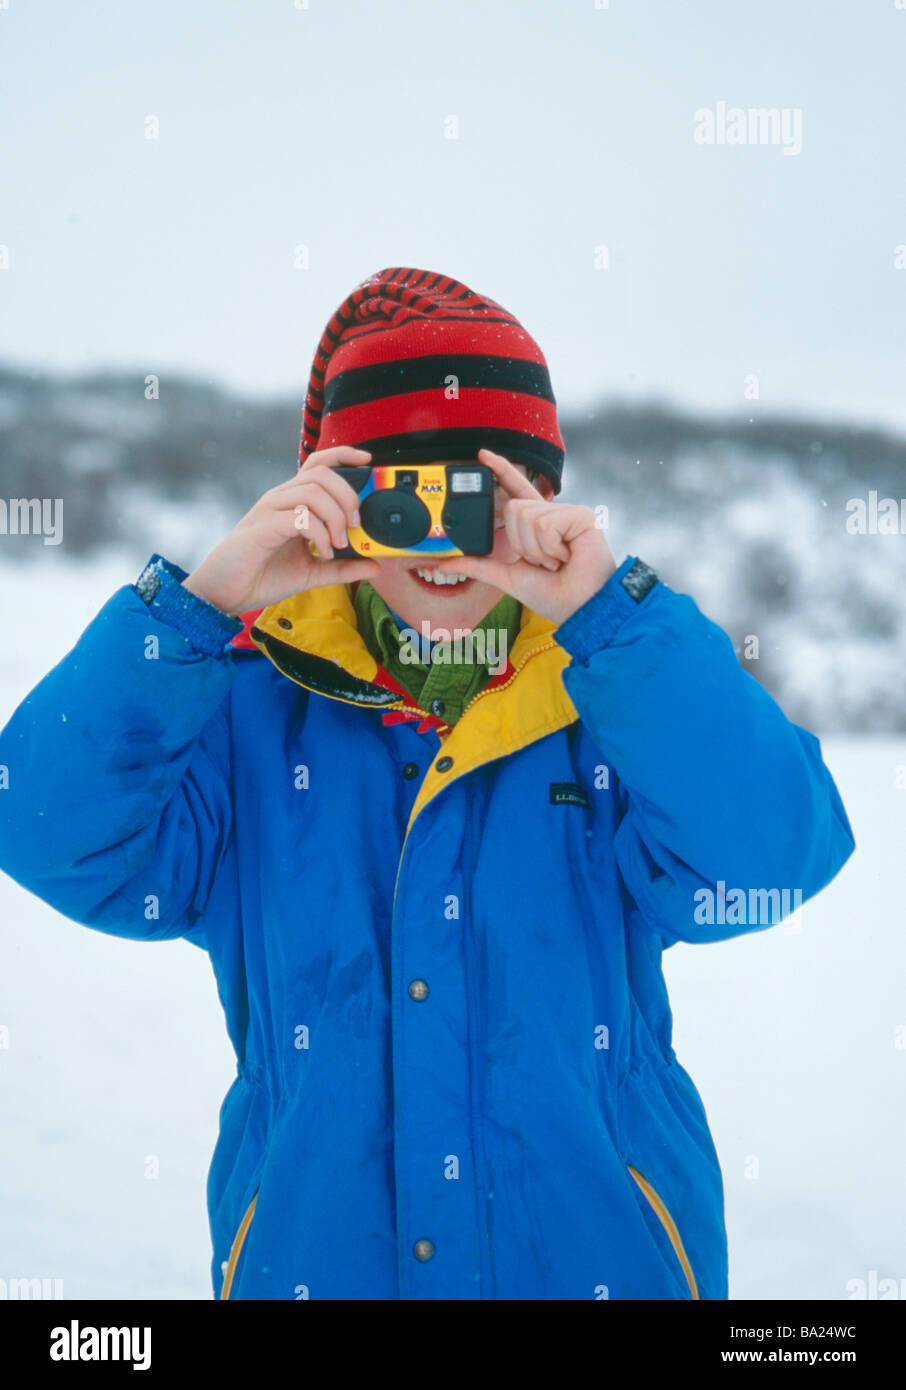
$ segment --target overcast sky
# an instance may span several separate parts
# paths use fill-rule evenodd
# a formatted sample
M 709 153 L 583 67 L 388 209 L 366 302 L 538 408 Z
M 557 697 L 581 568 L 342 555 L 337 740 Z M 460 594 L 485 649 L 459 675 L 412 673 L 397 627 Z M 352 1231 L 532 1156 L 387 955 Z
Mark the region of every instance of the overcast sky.
M 462 0 L 308 0 L 154 0 L 10 0 L 0 11 L 0 244 L 8 246 L 9 269 L 0 271 L 0 358 L 9 363 L 76 370 L 101 366 L 161 374 L 180 368 L 249 392 L 303 395 L 313 352 L 326 319 L 361 279 L 386 266 L 405 264 L 454 276 L 506 305 L 542 344 L 560 406 L 578 406 L 600 397 L 663 398 L 681 406 L 749 413 L 785 409 L 906 426 L 906 268 L 895 269 L 896 247 L 906 245 L 906 19 L 905 0 L 644 0 Z M 802 144 L 701 144 L 694 133 L 722 101 L 727 107 L 784 109 Z M 757 375 L 760 400 L 747 404 L 743 387 Z M 147 139 L 149 116 L 159 122 L 159 139 Z M 308 270 L 293 264 L 306 246 Z

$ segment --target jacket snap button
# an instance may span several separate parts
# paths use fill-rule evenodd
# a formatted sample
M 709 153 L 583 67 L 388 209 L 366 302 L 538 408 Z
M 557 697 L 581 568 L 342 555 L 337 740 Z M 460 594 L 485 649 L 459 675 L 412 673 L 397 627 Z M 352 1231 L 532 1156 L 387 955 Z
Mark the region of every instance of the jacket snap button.
M 402 774 L 407 780 L 411 780 L 418 776 L 419 770 L 418 764 L 414 762 L 409 762 L 402 768 Z
M 446 756 L 439 759 L 436 764 L 437 771 L 444 772 L 450 769 L 453 764 L 453 758 Z
M 292 622 L 288 619 L 284 617 L 280 617 L 277 621 L 280 627 L 286 629 L 292 629 Z
M 431 1259 L 435 1253 L 435 1246 L 429 1239 L 421 1239 L 415 1242 L 413 1249 L 416 1258 L 421 1261 L 426 1261 Z
M 412 1000 L 421 1001 L 428 997 L 429 991 L 429 986 L 424 980 L 416 979 L 409 984 L 408 992 Z

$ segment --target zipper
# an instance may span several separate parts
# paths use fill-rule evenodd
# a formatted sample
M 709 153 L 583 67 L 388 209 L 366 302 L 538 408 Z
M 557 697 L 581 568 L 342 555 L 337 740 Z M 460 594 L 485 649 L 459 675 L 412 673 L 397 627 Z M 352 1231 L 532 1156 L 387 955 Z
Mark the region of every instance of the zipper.
M 220 1299 L 228 1300 L 239 1259 L 252 1221 L 259 1191 L 256 1190 L 243 1216 L 232 1242 L 228 1259 L 224 1265 L 224 1279 Z
M 495 694 L 504 689 L 508 688 L 516 677 L 530 660 L 535 656 L 558 645 L 553 639 L 534 649 L 525 656 L 518 667 L 514 667 L 509 679 L 498 686 L 491 688 L 486 686 L 475 695 L 464 708 L 460 718 L 480 700 L 487 696 Z
M 627 1169 L 640 1188 L 661 1222 L 669 1239 L 686 1278 L 692 1300 L 700 1299 L 693 1271 L 676 1225 L 664 1202 L 648 1180 L 632 1166 L 627 1164 Z

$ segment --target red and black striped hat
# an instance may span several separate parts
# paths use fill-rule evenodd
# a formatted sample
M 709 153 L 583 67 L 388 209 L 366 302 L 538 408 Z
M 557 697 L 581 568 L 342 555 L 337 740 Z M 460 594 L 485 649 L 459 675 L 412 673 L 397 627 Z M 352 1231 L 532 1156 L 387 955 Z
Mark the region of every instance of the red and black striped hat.
M 401 267 L 383 270 L 367 278 L 346 298 L 325 328 L 313 360 L 303 415 L 300 466 L 314 450 L 344 444 L 370 449 L 374 463 L 431 461 L 475 456 L 479 448 L 486 447 L 545 475 L 560 492 L 564 452 L 547 365 L 540 348 L 514 316 L 493 301 L 449 277 L 419 269 Z

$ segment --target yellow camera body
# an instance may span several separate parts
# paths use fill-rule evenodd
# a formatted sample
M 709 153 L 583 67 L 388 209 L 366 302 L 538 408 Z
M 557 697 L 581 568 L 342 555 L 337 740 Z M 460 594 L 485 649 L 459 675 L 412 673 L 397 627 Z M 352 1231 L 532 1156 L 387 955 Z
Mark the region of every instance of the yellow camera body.
M 414 555 L 440 559 L 460 555 L 487 555 L 494 545 L 494 476 L 491 469 L 471 459 L 430 463 L 391 463 L 338 467 L 335 471 L 354 487 L 359 496 L 360 526 L 348 529 L 349 546 L 334 553 L 340 556 L 362 556 L 374 558 Z

